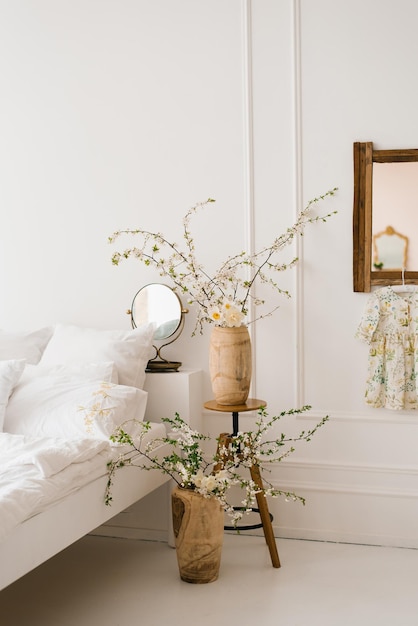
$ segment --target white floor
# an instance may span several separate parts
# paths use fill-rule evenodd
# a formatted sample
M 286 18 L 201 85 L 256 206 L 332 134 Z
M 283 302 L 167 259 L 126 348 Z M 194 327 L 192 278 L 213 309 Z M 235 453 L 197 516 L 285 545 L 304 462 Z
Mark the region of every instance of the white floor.
M 418 550 L 412 550 L 293 540 L 277 539 L 282 568 L 273 570 L 264 538 L 242 535 L 226 535 L 219 580 L 211 584 L 193 585 L 181 581 L 178 575 L 175 551 L 164 543 L 91 537 L 86 537 L 0 593 L 0 625 L 5 626 L 230 626 L 394 626 L 418 626 Z

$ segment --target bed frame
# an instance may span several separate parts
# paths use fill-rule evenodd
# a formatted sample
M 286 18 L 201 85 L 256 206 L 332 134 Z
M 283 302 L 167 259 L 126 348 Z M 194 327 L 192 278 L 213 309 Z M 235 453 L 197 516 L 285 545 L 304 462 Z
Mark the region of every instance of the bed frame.
M 116 475 L 112 489 L 112 506 L 105 506 L 104 497 L 107 477 L 103 476 L 86 485 L 41 513 L 32 517 L 17 527 L 0 545 L 0 589 L 2 589 L 50 558 L 168 481 L 169 477 L 153 471 L 133 472 L 123 467 Z M 201 372 L 194 370 L 170 373 L 148 373 L 145 388 L 149 393 L 147 406 L 146 419 L 158 422 L 161 417 L 171 417 L 176 411 L 195 428 L 200 428 L 199 421 L 196 417 L 201 415 Z M 163 446 L 160 453 L 164 453 Z

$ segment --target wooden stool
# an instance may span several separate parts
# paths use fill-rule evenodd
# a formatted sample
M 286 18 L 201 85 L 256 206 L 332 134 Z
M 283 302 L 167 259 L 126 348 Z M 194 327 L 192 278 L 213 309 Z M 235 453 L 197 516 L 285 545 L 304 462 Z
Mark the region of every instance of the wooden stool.
M 264 489 L 259 464 L 254 464 L 250 469 L 251 478 L 260 490 L 256 495 L 258 510 L 265 539 L 268 546 L 273 567 L 278 568 L 281 566 L 276 543 L 272 527 L 272 519 L 268 507 L 267 500 L 264 493 Z M 233 430 L 232 434 L 222 433 L 219 438 L 219 442 L 218 446 L 228 446 L 239 431 L 239 412 L 254 411 L 266 406 L 266 401 L 255 399 L 248 399 L 246 404 L 229 406 L 219 404 L 213 400 L 203 403 L 206 409 L 223 412 L 231 412 L 233 419 Z M 245 531 L 245 527 L 239 529 Z

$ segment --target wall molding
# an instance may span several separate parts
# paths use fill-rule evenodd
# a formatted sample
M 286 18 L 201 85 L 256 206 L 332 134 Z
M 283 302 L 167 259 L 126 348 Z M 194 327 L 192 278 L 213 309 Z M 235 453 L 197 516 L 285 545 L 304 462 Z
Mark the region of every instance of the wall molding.
M 336 463 L 328 462 L 295 461 L 284 460 L 280 464 L 281 467 L 311 470 L 335 471 L 348 472 L 357 472 L 377 474 L 405 475 L 418 476 L 418 466 L 381 465 L 373 464 Z
M 307 412 L 302 415 L 294 416 L 299 420 L 313 420 L 317 421 L 328 415 L 330 416 L 330 421 L 337 422 L 360 422 L 365 424 L 370 423 L 381 423 L 397 425 L 402 424 L 414 425 L 418 426 L 418 412 L 410 413 L 406 412 L 386 411 L 376 409 L 376 413 L 362 412 L 350 412 L 334 410 L 328 411 L 324 411 L 315 410 Z
M 302 208 L 303 198 L 303 164 L 302 157 L 303 151 L 302 147 L 303 143 L 302 130 L 302 106 L 301 51 L 300 1 L 301 0 L 293 0 L 292 7 L 292 52 L 293 74 L 293 101 L 294 117 L 293 121 L 294 129 L 294 169 L 295 177 L 294 182 L 296 203 L 295 218 Z
M 293 0 L 292 7 L 292 42 L 293 86 L 293 142 L 294 164 L 294 178 L 293 183 L 294 191 L 295 221 L 303 206 L 303 167 L 302 102 L 301 55 L 300 1 L 301 0 Z M 296 309 L 295 332 L 295 368 L 294 375 L 296 395 L 296 405 L 301 407 L 304 403 L 305 378 L 304 357 L 305 348 L 304 343 L 304 284 L 303 261 L 303 243 L 300 237 L 295 239 L 296 255 L 300 260 L 295 269 L 295 305 Z
M 315 493 L 323 493 L 343 495 L 359 495 L 369 497 L 375 497 L 411 499 L 418 499 L 418 490 L 411 489 L 401 490 L 394 488 L 382 487 L 367 485 L 369 486 L 363 486 L 343 483 L 333 484 L 322 482 L 303 481 L 297 480 L 279 482 L 272 480 L 272 485 L 284 491 L 293 491 L 296 493 L 302 492 Z
M 290 460 L 286 459 L 279 463 L 269 466 L 271 473 L 269 481 L 275 488 L 292 492 L 317 492 L 342 495 L 347 494 L 354 494 L 371 497 L 410 498 L 418 499 L 418 465 L 408 466 L 389 464 L 341 463 L 304 460 Z
M 243 150 L 243 173 L 244 189 L 246 250 L 252 255 L 255 251 L 255 211 L 254 188 L 254 140 L 253 93 L 252 36 L 252 7 L 251 0 L 241 0 L 242 48 L 242 66 L 241 70 L 242 76 Z M 255 363 L 256 345 L 256 333 L 255 324 L 251 324 L 249 330 L 251 339 L 252 357 L 253 363 Z M 254 367 L 252 377 L 252 388 L 256 390 L 256 372 Z M 254 318 L 254 305 L 250 302 L 250 316 Z M 248 280 L 250 277 L 250 268 L 248 268 Z
M 337 411 L 322 411 L 317 410 L 304 413 L 301 415 L 295 415 L 294 419 L 300 421 L 313 421 L 317 422 L 329 414 L 330 422 L 334 423 L 355 422 L 366 424 L 376 424 L 380 423 L 397 425 L 401 424 L 418 426 L 418 413 L 412 414 L 393 412 L 381 413 L 374 415 L 368 413 Z M 213 418 L 213 413 L 203 410 L 202 415 L 205 418 Z M 248 411 L 247 416 L 251 415 Z

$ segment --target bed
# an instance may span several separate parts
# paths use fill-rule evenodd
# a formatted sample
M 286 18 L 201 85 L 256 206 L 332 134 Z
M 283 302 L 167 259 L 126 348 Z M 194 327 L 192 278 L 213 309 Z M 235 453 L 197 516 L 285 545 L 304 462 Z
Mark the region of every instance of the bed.
M 114 480 L 112 506 L 105 505 L 104 497 L 107 480 L 107 460 L 120 451 L 110 444 L 109 437 L 116 426 L 128 420 L 133 436 L 139 420 L 150 419 L 154 422 L 149 437 L 159 436 L 165 432 L 163 425 L 157 422 L 169 405 L 173 411 L 172 392 L 175 386 L 181 404 L 190 405 L 190 389 L 181 374 L 152 374 L 153 381 L 146 378 L 145 367 L 152 350 L 152 326 L 130 331 L 103 331 L 66 325 L 58 326 L 29 333 L 0 331 L 0 590 L 165 483 L 169 479 L 158 472 L 122 468 Z

